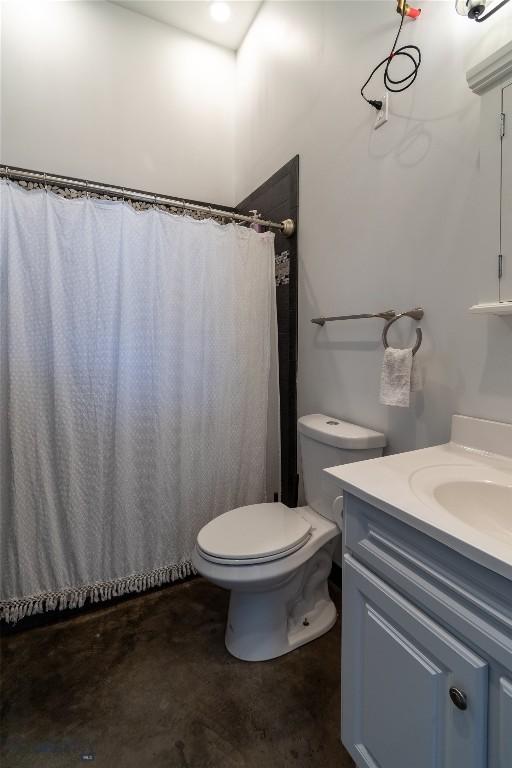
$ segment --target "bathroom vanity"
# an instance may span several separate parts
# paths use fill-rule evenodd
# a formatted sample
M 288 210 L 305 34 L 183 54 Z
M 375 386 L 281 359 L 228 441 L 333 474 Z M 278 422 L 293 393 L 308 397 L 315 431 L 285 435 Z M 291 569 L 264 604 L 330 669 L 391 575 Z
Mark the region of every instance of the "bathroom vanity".
M 512 768 L 512 426 L 455 415 L 450 444 L 326 470 L 338 482 L 344 494 L 343 532 L 342 741 L 360 768 Z

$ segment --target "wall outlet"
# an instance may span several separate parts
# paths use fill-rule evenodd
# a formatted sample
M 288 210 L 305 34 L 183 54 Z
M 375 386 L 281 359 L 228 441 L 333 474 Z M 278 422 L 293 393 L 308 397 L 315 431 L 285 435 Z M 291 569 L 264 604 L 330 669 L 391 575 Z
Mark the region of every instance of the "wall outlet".
M 382 104 L 382 109 L 378 112 L 374 126 L 374 130 L 380 127 L 388 121 L 389 98 L 389 94 L 387 93 L 381 98 Z

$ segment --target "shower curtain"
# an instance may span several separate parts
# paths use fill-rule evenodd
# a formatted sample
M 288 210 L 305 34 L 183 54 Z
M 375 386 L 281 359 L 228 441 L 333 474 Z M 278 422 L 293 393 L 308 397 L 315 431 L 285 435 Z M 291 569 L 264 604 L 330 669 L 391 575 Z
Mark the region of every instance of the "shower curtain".
M 172 215 L 154 208 L 140 213 L 125 203 L 85 198 L 69 200 L 43 190 L 27 191 L 7 181 L 0 182 L 0 320 L 1 616 L 12 623 L 32 612 L 77 606 L 161 584 L 192 573 L 190 557 L 199 528 L 229 508 L 267 500 L 267 471 L 269 434 L 275 427 L 267 415 L 277 411 L 268 393 L 276 372 L 270 369 L 276 333 L 273 236 L 235 225 Z

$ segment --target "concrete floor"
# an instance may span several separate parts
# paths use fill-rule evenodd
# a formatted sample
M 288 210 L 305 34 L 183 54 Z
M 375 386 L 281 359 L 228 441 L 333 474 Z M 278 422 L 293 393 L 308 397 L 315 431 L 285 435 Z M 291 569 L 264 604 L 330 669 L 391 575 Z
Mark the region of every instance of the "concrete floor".
M 350 768 L 354 765 L 339 741 L 340 682 L 340 622 L 327 635 L 272 662 L 244 663 L 228 655 L 223 639 L 228 594 L 200 579 L 195 580 L 58 623 L 7 636 L 2 639 L 2 740 L 0 757 L 2 768 L 59 768 L 89 763 L 110 768 L 321 768 Z

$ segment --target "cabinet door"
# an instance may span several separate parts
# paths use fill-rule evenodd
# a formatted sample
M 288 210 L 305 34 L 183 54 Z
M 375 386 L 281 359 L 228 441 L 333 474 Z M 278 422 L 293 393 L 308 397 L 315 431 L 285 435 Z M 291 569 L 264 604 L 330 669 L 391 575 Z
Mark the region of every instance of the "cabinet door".
M 487 750 L 486 737 L 488 669 L 484 661 L 347 553 L 344 559 L 343 586 L 342 687 L 342 739 L 360 768 L 485 768 Z M 466 709 L 459 709 L 451 699 L 450 688 L 464 693 Z
M 502 104 L 502 110 L 505 115 L 504 134 L 502 141 L 501 205 L 501 247 L 503 259 L 503 272 L 500 284 L 500 299 L 506 301 L 512 301 L 512 83 L 503 89 Z
M 512 765 L 512 680 L 502 676 L 499 681 L 498 717 L 499 735 L 498 764 L 500 768 L 510 768 Z

